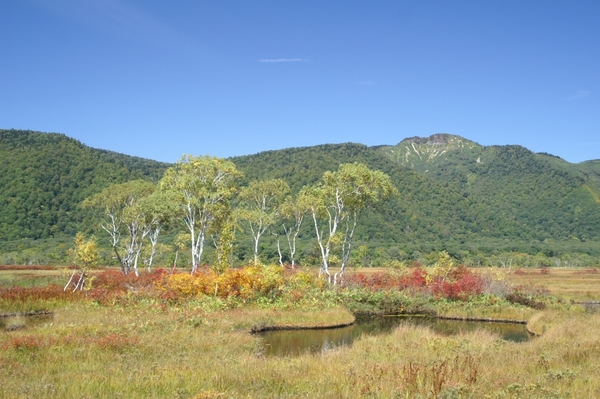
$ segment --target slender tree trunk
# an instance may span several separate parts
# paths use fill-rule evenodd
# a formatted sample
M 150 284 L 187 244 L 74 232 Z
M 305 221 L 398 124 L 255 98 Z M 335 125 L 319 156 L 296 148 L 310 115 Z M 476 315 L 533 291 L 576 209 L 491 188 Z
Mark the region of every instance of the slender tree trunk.
M 258 262 L 258 249 L 260 234 L 256 233 L 258 234 L 254 237 L 254 244 L 253 248 L 254 254 L 254 263 L 257 264 Z
M 200 265 L 203 253 L 205 241 L 205 232 L 202 228 L 198 233 L 198 236 L 197 241 L 195 246 L 196 250 L 196 254 L 195 261 L 193 266 L 192 273 L 195 273 L 197 270 L 199 265 Z
M 121 271 L 123 274 L 127 274 L 125 268 L 124 262 L 119 253 L 116 245 L 113 245 L 113 249 L 116 256 L 118 260 L 120 265 Z
M 279 235 L 278 235 L 274 233 L 275 237 L 276 237 L 277 247 L 279 258 L 279 262 L 282 267 L 283 267 L 282 254 L 280 243 L 280 240 Z
M 290 228 L 286 228 L 285 224 L 282 224 L 286 235 L 286 237 L 290 251 L 290 258 L 292 267 L 295 268 L 296 240 L 302 223 L 302 219 L 300 219 L 300 223 L 296 223 L 295 229 Z
M 71 283 L 74 277 L 76 272 L 78 271 L 76 270 L 74 270 L 69 280 L 65 286 L 63 291 L 66 291 L 68 287 Z
M 319 229 L 317 220 L 316 213 L 312 212 L 313 219 L 318 243 L 321 253 L 322 261 L 322 266 L 319 272 L 319 277 L 323 274 L 327 275 L 329 280 L 331 280 L 331 276 L 329 272 L 328 266 L 329 248 L 324 245 L 322 237 L 323 233 Z
M 154 257 L 155 257 L 156 252 L 156 248 L 160 231 L 161 229 L 159 224 L 158 226 L 157 226 L 153 229 L 149 235 L 149 237 L 151 244 L 151 249 L 150 256 L 149 258 L 147 267 L 149 272 L 151 271 Z
M 352 245 L 353 237 L 357 224 L 358 218 L 358 214 L 354 212 L 351 230 L 349 227 L 350 220 L 347 220 L 346 228 L 346 232 L 342 249 L 342 263 L 341 268 L 339 273 L 339 277 L 342 278 L 350 256 Z
M 178 254 L 179 250 L 177 248 L 174 261 L 172 269 L 171 274 L 175 272 L 177 265 Z
M 73 291 L 74 293 L 78 288 L 83 291 L 83 287 L 85 279 L 85 270 L 82 270 L 81 276 L 80 277 Z

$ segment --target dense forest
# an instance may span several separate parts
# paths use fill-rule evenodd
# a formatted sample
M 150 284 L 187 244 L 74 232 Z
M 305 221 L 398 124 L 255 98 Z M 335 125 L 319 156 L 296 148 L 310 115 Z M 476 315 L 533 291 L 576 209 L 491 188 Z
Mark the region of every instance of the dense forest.
M 154 161 L 91 148 L 61 134 L 49 134 L 29 131 L 11 130 L 0 130 L 0 236 L 1 250 L 7 251 L 16 242 L 27 247 L 29 241 L 65 237 L 74 237 L 76 232 L 94 223 L 80 206 L 84 199 L 111 184 L 142 178 L 157 182 L 168 165 Z
M 409 138 L 394 146 L 369 147 L 351 143 L 269 151 L 230 159 L 242 174 L 239 184 L 242 188 L 257 180 L 281 179 L 287 183 L 294 195 L 307 185 L 316 183 L 326 171 L 334 171 L 343 163 L 360 162 L 389 176 L 400 195 L 376 210 L 367 211 L 356 230 L 356 248 L 361 248 L 361 256 L 353 261 L 367 266 L 407 260 L 427 262 L 429 254 L 445 250 L 459 260 L 472 264 L 519 262 L 529 264 L 550 263 L 593 264 L 600 255 L 600 160 L 573 164 L 548 154 L 537 154 L 519 146 L 482 146 L 457 136 L 435 135 L 428 138 Z M 67 262 L 66 251 L 77 231 L 96 235 L 105 247 L 107 242 L 93 212 L 81 206 L 83 201 L 111 185 L 141 179 L 157 183 L 170 165 L 154 161 L 91 148 L 63 135 L 13 130 L 0 130 L 0 262 L 5 263 Z M 307 222 L 299 236 L 300 260 L 306 263 L 316 262 L 314 239 Z M 235 258 L 240 262 L 251 258 L 251 242 L 248 230 L 236 232 Z M 273 235 L 266 235 L 260 246 L 265 260 L 274 261 L 278 255 Z M 172 225 L 166 232 L 164 242 L 174 242 L 178 227 Z M 112 262 L 107 249 L 104 262 Z M 162 258 L 166 262 L 173 260 L 170 254 Z
M 435 135 L 427 139 L 408 139 L 396 146 L 379 149 L 391 159 L 420 171 L 440 182 L 456 187 L 469 198 L 472 215 L 486 215 L 492 210 L 513 220 L 528 228 L 525 236 L 537 240 L 553 239 L 560 240 L 570 239 L 584 241 L 600 238 L 600 214 L 598 210 L 600 191 L 598 176 L 600 161 L 590 161 L 577 165 L 573 165 L 557 157 L 547 154 L 536 154 L 520 146 L 497 146 L 483 147 L 457 136 L 445 135 Z M 512 231 L 507 235 L 514 236 L 517 232 Z

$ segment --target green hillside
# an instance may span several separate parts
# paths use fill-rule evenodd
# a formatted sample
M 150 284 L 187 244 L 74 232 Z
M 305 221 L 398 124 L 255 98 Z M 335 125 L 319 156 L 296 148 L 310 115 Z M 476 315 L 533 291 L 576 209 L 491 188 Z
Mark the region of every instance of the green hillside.
M 74 236 L 77 230 L 82 228 L 82 222 L 86 216 L 78 206 L 87 197 L 99 191 L 110 184 L 141 178 L 157 181 L 168 165 L 154 161 L 91 148 L 61 134 L 44 133 L 18 130 L 0 130 L 0 242 L 27 238 L 35 240 L 61 235 Z
M 367 247 L 371 258 L 379 261 L 395 259 L 420 259 L 430 253 L 446 250 L 459 259 L 478 264 L 481 259 L 519 253 L 547 257 L 574 253 L 584 257 L 600 256 L 600 160 L 589 161 L 574 165 L 549 154 L 536 154 L 520 146 L 484 146 L 457 136 L 440 134 L 425 138 L 409 138 L 394 146 L 369 147 L 359 144 L 332 144 L 265 152 L 231 159 L 245 176 L 240 184 L 246 185 L 253 180 L 280 178 L 288 182 L 294 193 L 319 180 L 324 172 L 336 170 L 341 163 L 361 162 L 390 176 L 401 195 L 380 211 L 366 213 L 357 230 L 356 244 Z M 104 234 L 89 214 L 79 206 L 84 199 L 111 184 L 141 178 L 158 182 L 168 164 L 91 148 L 63 135 L 0 129 L 0 253 L 12 253 L 5 261 L 42 262 L 57 242 L 69 243 L 76 231 L 94 232 L 103 240 Z M 308 220 L 300 237 L 300 251 L 306 260 L 315 254 L 314 234 Z M 250 241 L 244 232 L 239 232 L 236 253 L 239 259 L 249 259 Z M 276 259 L 276 247 L 270 235 L 262 243 L 264 256 L 271 260 Z M 17 257 L 15 253 L 34 252 L 37 257 Z M 58 259 L 65 254 L 64 244 L 53 256 Z
M 468 231 L 467 201 L 457 190 L 443 185 L 417 172 L 398 165 L 382 156 L 376 151 L 363 145 L 350 143 L 337 145 L 328 145 L 272 151 L 232 159 L 244 174 L 246 181 L 275 177 L 286 180 L 294 192 L 306 185 L 316 182 L 326 170 L 336 170 L 340 163 L 362 162 L 371 168 L 380 170 L 391 176 L 392 180 L 400 192 L 400 199 L 388 205 L 383 214 L 369 215 L 358 235 L 365 240 L 384 240 L 390 243 L 412 241 L 416 236 L 420 239 L 434 240 L 452 237 L 455 233 L 464 234 Z
M 400 249 L 405 253 L 439 251 L 445 249 L 456 253 L 464 250 L 477 251 L 509 246 L 529 252 L 534 251 L 528 238 L 532 233 L 529 228 L 510 216 L 494 212 L 488 207 L 476 208 L 471 200 L 456 186 L 432 178 L 416 170 L 410 169 L 387 158 L 379 149 L 351 143 L 289 149 L 265 152 L 249 156 L 233 158 L 234 162 L 245 175 L 245 181 L 275 177 L 287 180 L 293 190 L 298 190 L 304 185 L 317 181 L 325 170 L 335 170 L 341 162 L 363 162 L 371 168 L 381 170 L 390 176 L 400 193 L 399 199 L 389 204 L 380 214 L 367 214 L 357 232 L 358 241 L 382 251 L 391 248 L 393 253 Z
M 495 213 L 518 223 L 528 230 L 528 235 L 533 239 L 577 240 L 582 241 L 600 239 L 600 206 L 598 200 L 600 192 L 600 162 L 592 161 L 579 164 L 571 164 L 557 157 L 547 154 L 536 154 L 520 146 L 493 146 L 485 147 L 457 136 L 439 134 L 426 138 L 409 138 L 394 146 L 382 147 L 378 150 L 390 159 L 402 165 L 411 167 L 438 181 L 458 188 L 471 201 L 471 215 Z M 511 232 L 510 237 L 517 233 Z

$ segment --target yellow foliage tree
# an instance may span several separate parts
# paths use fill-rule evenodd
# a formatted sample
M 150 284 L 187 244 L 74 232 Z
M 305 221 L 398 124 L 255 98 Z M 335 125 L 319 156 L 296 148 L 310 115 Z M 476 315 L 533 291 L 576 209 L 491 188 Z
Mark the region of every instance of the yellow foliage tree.
M 427 284 L 431 283 L 434 280 L 440 280 L 443 282 L 445 281 L 447 276 L 455 265 L 453 258 L 445 250 L 439 253 L 438 261 L 435 264 L 433 270 L 427 275 L 426 280 Z
M 69 254 L 72 258 L 75 265 L 79 266 L 81 273 L 76 284 L 74 280 L 75 275 L 78 270 L 75 269 L 64 289 L 66 291 L 70 284 L 74 284 L 73 292 L 78 289 L 83 290 L 85 283 L 85 273 L 96 266 L 98 261 L 98 248 L 94 238 L 93 237 L 86 241 L 83 234 L 79 232 L 76 234 L 75 241 L 75 246 L 69 252 Z

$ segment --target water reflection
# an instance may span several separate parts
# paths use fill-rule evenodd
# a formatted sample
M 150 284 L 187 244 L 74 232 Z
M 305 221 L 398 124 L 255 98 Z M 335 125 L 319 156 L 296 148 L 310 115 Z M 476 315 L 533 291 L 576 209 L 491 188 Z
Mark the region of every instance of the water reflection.
M 401 325 L 418 325 L 427 326 L 440 333 L 447 335 L 451 335 L 463 332 L 484 329 L 496 333 L 504 340 L 516 342 L 522 342 L 530 339 L 524 325 L 503 323 L 473 322 L 467 321 L 445 320 L 435 318 L 415 316 L 392 316 L 390 317 L 377 317 L 359 318 L 354 325 L 341 328 L 317 330 L 295 330 L 273 331 L 261 333 L 263 341 L 263 350 L 266 356 L 292 356 L 307 352 L 316 353 L 327 351 L 339 346 L 351 345 L 354 340 L 364 334 L 384 334 Z
M 24 315 L 10 316 L 6 316 L 0 317 L 0 331 L 12 331 L 24 329 L 32 327 L 41 324 L 47 323 L 53 320 L 53 314 L 36 314 L 38 315 L 22 316 Z

